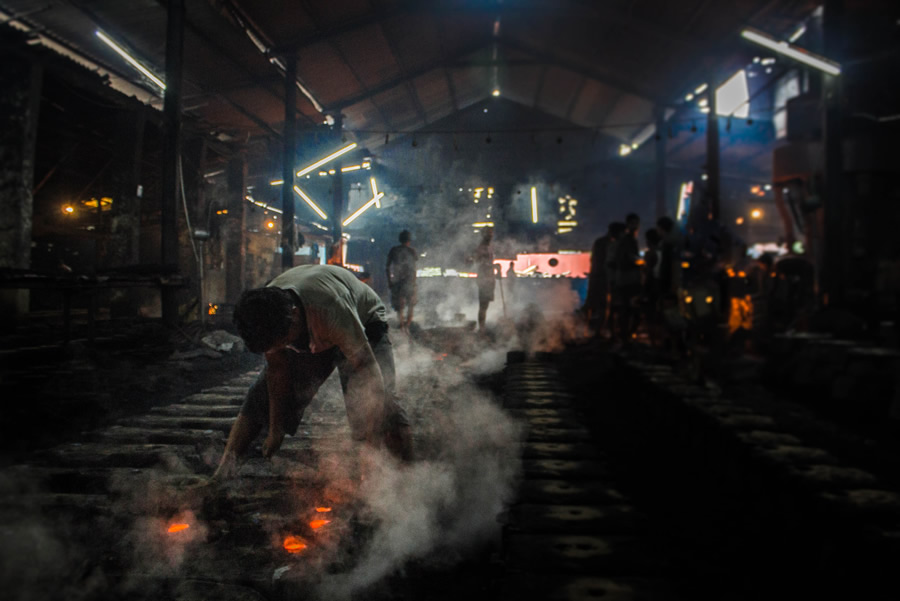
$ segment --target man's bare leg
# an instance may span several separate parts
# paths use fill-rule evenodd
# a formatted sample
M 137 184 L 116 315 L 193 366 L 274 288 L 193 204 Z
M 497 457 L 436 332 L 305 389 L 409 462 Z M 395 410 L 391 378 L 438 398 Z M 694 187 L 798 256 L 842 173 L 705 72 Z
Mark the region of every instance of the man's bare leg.
M 217 480 L 224 480 L 235 475 L 238 468 L 238 459 L 244 455 L 252 442 L 260 432 L 261 426 L 243 414 L 239 414 L 231 429 L 223 455 L 213 476 Z

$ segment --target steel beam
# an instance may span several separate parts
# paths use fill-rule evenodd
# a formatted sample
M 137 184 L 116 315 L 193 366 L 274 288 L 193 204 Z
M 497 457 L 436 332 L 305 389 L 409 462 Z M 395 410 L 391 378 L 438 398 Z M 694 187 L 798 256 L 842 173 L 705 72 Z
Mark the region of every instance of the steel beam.
M 164 124 L 164 138 L 161 204 L 161 265 L 163 272 L 178 273 L 178 241 L 176 223 L 178 197 L 178 166 L 180 161 L 181 141 L 181 98 L 183 78 L 183 52 L 185 11 L 184 0 L 170 0 L 167 6 L 166 54 L 166 85 L 163 114 Z M 167 326 L 174 326 L 178 319 L 176 292 L 174 288 L 164 286 L 161 291 L 162 319 Z
M 281 188 L 282 196 L 282 236 L 281 240 L 282 258 L 282 269 L 292 268 L 295 250 L 294 198 L 296 130 L 296 101 L 297 95 L 296 76 L 297 58 L 296 54 L 291 53 L 283 57 L 286 67 L 285 80 L 285 97 L 284 101 L 285 119 L 283 135 L 282 170 L 283 184 Z

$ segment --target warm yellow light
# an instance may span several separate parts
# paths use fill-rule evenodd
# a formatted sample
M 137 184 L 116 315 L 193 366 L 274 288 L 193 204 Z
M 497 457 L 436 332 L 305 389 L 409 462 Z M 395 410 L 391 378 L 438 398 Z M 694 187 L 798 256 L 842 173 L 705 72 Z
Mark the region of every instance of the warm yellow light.
M 499 97 L 501 92 L 500 91 L 500 90 L 495 88 L 492 92 L 492 95 L 495 97 Z
M 736 220 L 736 224 L 739 225 L 743 224 L 744 222 L 744 218 L 742 217 L 738 217 Z
M 689 262 L 682 262 L 681 267 L 684 269 L 688 269 L 690 266 Z
M 274 180 L 270 181 L 270 185 L 273 186 L 283 185 L 284 181 L 283 179 L 278 179 L 280 180 Z
M 266 223 L 266 227 L 270 229 L 272 229 L 276 226 L 275 225 L 273 221 L 270 221 Z
M 342 167 L 341 171 L 344 172 L 348 172 L 358 170 L 359 170 L 363 167 L 360 165 L 351 165 L 353 166 Z
M 344 220 L 343 225 L 346 226 L 351 223 L 371 206 L 374 204 L 377 204 L 381 197 L 383 197 L 383 193 L 379 193 L 358 209 L 352 214 Z
M 537 196 L 536 187 L 533 186 L 531 189 L 531 197 L 532 219 L 533 224 L 538 222 L 537 200 Z
M 473 227 L 480 228 L 489 227 L 493 227 L 495 223 L 488 221 L 486 222 L 479 222 L 473 223 Z
M 707 304 L 709 304 L 713 303 L 713 299 L 714 300 L 712 296 L 707 296 L 705 300 Z
M 578 222 L 574 220 L 568 220 L 564 221 L 558 221 L 558 226 L 565 227 L 574 227 L 578 225 Z
M 322 219 L 327 219 L 326 215 L 311 198 L 304 193 L 299 187 L 295 185 L 293 189 Z
M 354 142 L 343 148 L 331 154 L 301 170 L 296 173 L 298 177 L 310 172 L 320 166 L 325 164 L 350 151 L 357 147 L 357 143 Z
M 684 302 L 689 304 L 693 302 L 693 300 L 692 296 L 686 296 L 684 300 L 686 301 Z
M 760 209 L 753 209 L 751 212 L 751 217 L 754 219 L 761 219 L 763 216 L 763 211 Z
M 67 214 L 71 214 L 74 213 L 75 209 L 73 206 L 69 205 L 65 205 L 64 207 L 63 205 L 62 211 Z
M 560 234 L 568 233 L 573 231 L 573 228 L 569 227 L 561 227 L 560 229 L 559 227 L 557 233 Z

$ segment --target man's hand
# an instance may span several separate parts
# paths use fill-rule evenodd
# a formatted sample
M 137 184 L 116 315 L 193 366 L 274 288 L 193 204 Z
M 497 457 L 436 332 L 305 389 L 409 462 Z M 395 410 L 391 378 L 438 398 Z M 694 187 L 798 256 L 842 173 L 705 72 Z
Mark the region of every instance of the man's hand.
M 262 453 L 264 457 L 269 458 L 278 451 L 283 441 L 285 435 L 284 432 L 276 429 L 270 429 L 269 433 L 263 444 Z

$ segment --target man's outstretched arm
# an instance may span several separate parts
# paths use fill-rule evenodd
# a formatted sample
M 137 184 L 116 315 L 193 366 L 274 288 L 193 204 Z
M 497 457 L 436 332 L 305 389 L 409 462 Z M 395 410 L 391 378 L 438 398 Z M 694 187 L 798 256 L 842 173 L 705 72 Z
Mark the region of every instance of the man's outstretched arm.
M 262 449 L 264 457 L 270 457 L 280 448 L 285 434 L 283 425 L 285 421 L 289 398 L 293 391 L 293 385 L 290 375 L 289 353 L 294 352 L 283 348 L 278 350 L 270 351 L 265 354 L 267 364 L 266 369 L 266 381 L 269 405 L 269 432 Z

